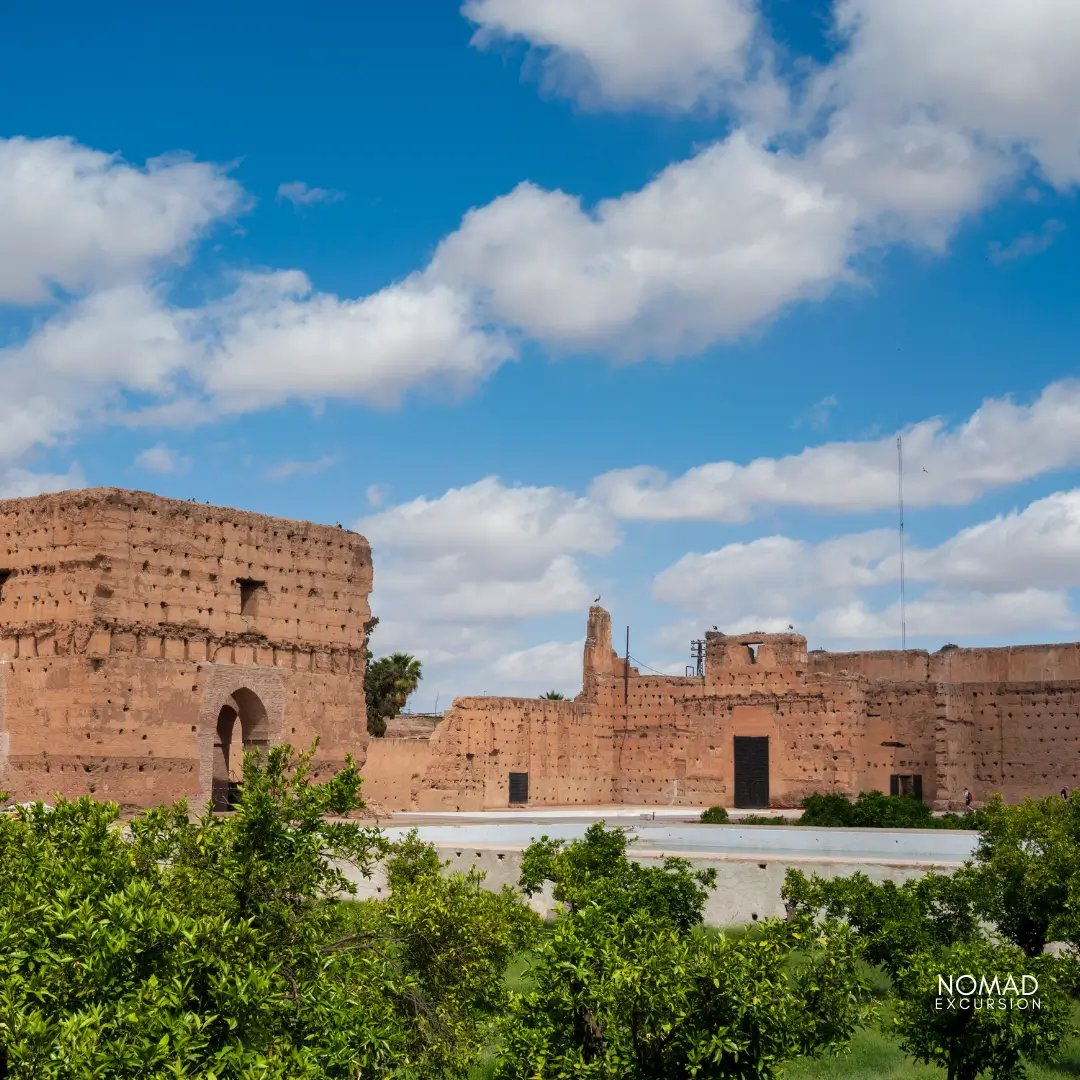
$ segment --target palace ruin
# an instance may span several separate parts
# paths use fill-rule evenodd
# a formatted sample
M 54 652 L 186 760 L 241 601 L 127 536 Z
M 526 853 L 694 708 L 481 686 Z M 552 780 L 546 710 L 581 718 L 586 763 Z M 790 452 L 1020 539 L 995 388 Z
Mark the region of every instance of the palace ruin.
M 366 795 L 390 809 L 475 810 L 521 805 L 659 805 L 794 806 L 810 791 L 908 791 L 940 808 L 957 807 L 967 786 L 978 800 L 998 791 L 1011 800 L 1075 787 L 1080 779 L 1080 645 L 809 654 L 799 634 L 705 635 L 701 672 L 679 677 L 641 673 L 612 650 L 610 616 L 599 606 L 589 611 L 581 693 L 572 701 L 493 697 L 459 697 L 440 722 L 399 718 L 381 739 L 367 739 L 363 673 L 372 568 L 367 540 L 346 530 L 114 489 L 95 489 L 0 502 L 0 787 L 20 800 L 89 794 L 134 808 L 185 798 L 226 808 L 243 748 L 320 742 L 314 775 L 326 776 L 351 754 L 363 768 Z
M 644 674 L 613 652 L 609 613 L 595 606 L 589 612 L 581 694 L 573 701 L 483 697 L 460 698 L 426 739 L 415 733 L 377 742 L 373 786 L 386 806 L 474 810 L 519 804 L 795 806 L 810 792 L 836 791 L 851 795 L 866 790 L 916 794 L 939 809 L 960 808 L 966 786 L 978 801 L 998 791 L 1009 800 L 1054 793 L 1080 779 L 1080 644 L 974 649 L 947 647 L 933 655 L 919 650 L 808 654 L 806 639 L 796 634 L 705 634 L 703 674 L 681 677 Z
M 320 738 L 314 773 L 328 776 L 350 752 L 362 761 L 367 738 L 363 688 L 364 634 L 372 576 L 370 548 L 362 536 L 343 530 L 115 489 L 93 489 L 0 502 L 0 788 L 21 799 L 90 794 L 132 809 L 186 797 L 199 809 L 212 797 L 219 809 L 228 804 L 230 782 L 237 779 L 242 749 L 288 742 L 302 748 Z

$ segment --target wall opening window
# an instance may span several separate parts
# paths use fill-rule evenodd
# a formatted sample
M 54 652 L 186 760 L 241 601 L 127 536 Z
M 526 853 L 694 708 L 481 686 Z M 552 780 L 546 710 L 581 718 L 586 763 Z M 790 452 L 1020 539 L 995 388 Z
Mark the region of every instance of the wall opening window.
M 525 772 L 509 772 L 509 804 L 514 805 L 528 804 L 529 792 L 529 774 Z
M 260 598 L 266 594 L 266 582 L 249 579 L 238 579 L 241 595 L 241 614 L 247 616 L 257 616 Z
M 4 589 L 5 585 L 15 572 L 10 569 L 0 569 L 0 601 L 3 600 Z
M 922 779 L 921 774 L 891 774 L 890 779 L 890 795 L 897 796 L 908 796 L 922 801 L 923 796 Z

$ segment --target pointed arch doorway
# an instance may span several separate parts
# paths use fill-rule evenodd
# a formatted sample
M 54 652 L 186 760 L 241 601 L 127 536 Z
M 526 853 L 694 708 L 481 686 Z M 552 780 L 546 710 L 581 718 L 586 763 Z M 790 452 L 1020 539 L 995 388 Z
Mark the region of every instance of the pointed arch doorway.
M 228 811 L 239 801 L 244 753 L 251 750 L 266 752 L 270 745 L 268 713 L 265 706 L 257 694 L 247 688 L 240 688 L 233 692 L 221 707 L 217 717 L 213 753 L 212 794 L 214 812 Z

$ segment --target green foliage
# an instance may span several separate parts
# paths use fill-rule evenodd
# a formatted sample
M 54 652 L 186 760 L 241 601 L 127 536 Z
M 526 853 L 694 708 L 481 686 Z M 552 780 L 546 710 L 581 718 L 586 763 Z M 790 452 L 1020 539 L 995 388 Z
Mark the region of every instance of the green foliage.
M 797 824 L 814 827 L 920 828 L 970 829 L 979 830 L 985 827 L 986 819 L 983 810 L 967 811 L 963 814 L 947 813 L 935 818 L 929 806 L 911 796 L 887 796 L 878 791 L 861 792 L 853 803 L 847 796 L 837 793 L 811 794 L 802 801 L 803 812 Z
M 120 829 L 117 806 L 84 799 L 0 814 L 0 1064 L 17 1080 L 177 1080 L 340 1080 L 463 1076 L 477 1059 L 506 1000 L 502 975 L 510 956 L 529 943 L 537 920 L 511 892 L 483 893 L 478 875 L 443 876 L 433 851 L 412 838 L 392 847 L 379 832 L 340 818 L 360 807 L 358 774 L 351 764 L 325 785 L 310 783 L 310 756 L 283 747 L 244 759 L 244 802 L 235 814 L 190 819 L 185 805 L 151 811 Z M 342 867 L 364 874 L 383 856 L 389 856 L 390 896 L 361 905 L 347 900 L 356 889 Z
M 701 823 L 710 824 L 723 824 L 729 822 L 729 816 L 727 812 L 723 807 L 717 806 L 712 806 L 701 813 L 700 818 Z
M 1080 946 L 1080 907 L 1075 903 L 1080 889 L 1080 799 L 1051 797 L 1007 807 L 997 796 L 983 810 L 985 822 L 972 869 L 968 870 L 982 915 L 995 924 L 1003 936 L 1030 956 L 1039 956 L 1048 940 L 1064 940 Z
M 894 978 L 910 964 L 912 956 L 918 953 L 968 940 L 978 932 L 973 891 L 968 878 L 931 873 L 897 885 L 892 881 L 876 884 L 863 874 L 824 879 L 817 876 L 808 879 L 800 870 L 788 869 L 781 894 L 791 916 L 844 919 L 861 940 L 867 962 L 881 966 Z
M 812 794 L 803 800 L 804 811 L 800 819 L 800 825 L 820 827 L 919 828 L 933 828 L 935 824 L 931 809 L 921 801 L 909 796 L 887 796 L 877 791 L 861 792 L 853 804 L 842 794 Z
M 385 657 L 368 662 L 364 680 L 368 717 L 368 733 L 375 737 L 382 737 L 385 733 L 388 720 L 398 715 L 404 707 L 409 697 L 416 689 L 422 677 L 422 663 L 408 654 L 397 652 Z
M 916 953 L 900 978 L 893 1026 L 901 1038 L 901 1047 L 919 1062 L 936 1063 L 947 1070 L 950 1080 L 973 1080 L 984 1071 L 997 1080 L 1017 1080 L 1025 1076 L 1024 1058 L 1042 1058 L 1053 1052 L 1072 1031 L 1068 993 L 1072 978 L 1067 965 L 1050 956 L 1031 958 L 1013 946 L 997 946 L 981 940 L 962 943 L 946 953 L 939 950 Z M 1008 994 L 1002 1007 L 1000 993 L 985 994 L 981 1008 L 961 1008 L 961 994 L 943 996 L 938 975 L 958 977 L 966 974 L 991 983 L 997 976 L 1002 987 L 1010 976 L 1019 986 L 1024 975 L 1037 977 L 1039 1010 L 1008 1007 L 1019 996 Z M 986 996 L 994 1005 L 986 1008 Z M 957 1007 L 949 1008 L 950 999 Z
M 843 926 L 807 936 L 807 927 L 764 924 L 760 933 L 735 940 L 679 930 L 671 924 L 659 924 L 644 910 L 624 918 L 600 905 L 589 905 L 565 914 L 539 948 L 530 972 L 536 988 L 518 1001 L 506 1025 L 494 1075 L 501 1080 L 677 1080 L 681 1078 L 759 1080 L 781 1076 L 787 1062 L 799 1055 L 814 1055 L 842 1049 L 867 1010 L 855 970 L 856 950 Z
M 781 816 L 764 815 L 756 814 L 749 814 L 741 816 L 737 821 L 737 824 L 748 825 L 788 825 L 793 823 Z
M 628 840 L 621 829 L 607 830 L 601 821 L 590 826 L 583 838 L 570 843 L 545 837 L 529 846 L 523 857 L 519 885 L 527 896 L 536 895 L 548 881 L 553 885 L 553 898 L 575 912 L 591 905 L 599 906 L 617 918 L 625 919 L 644 912 L 657 924 L 672 925 L 681 931 L 700 924 L 708 892 L 715 885 L 716 870 L 694 871 L 687 859 L 667 858 L 661 867 L 644 866 L 627 858 Z
M 565 696 L 560 692 L 552 690 L 542 695 L 542 698 L 546 700 L 566 700 Z

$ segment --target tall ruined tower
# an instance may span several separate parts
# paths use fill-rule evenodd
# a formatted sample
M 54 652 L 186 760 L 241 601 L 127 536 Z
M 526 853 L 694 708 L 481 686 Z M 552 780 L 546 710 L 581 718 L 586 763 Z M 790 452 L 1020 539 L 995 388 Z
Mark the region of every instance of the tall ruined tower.
M 337 768 L 349 752 L 362 761 L 366 746 L 363 645 L 372 577 L 370 547 L 363 537 L 345 530 L 113 489 L 93 489 L 0 502 L 0 787 L 21 799 L 89 794 L 135 808 L 186 797 L 199 806 L 212 796 L 222 806 L 242 747 L 262 747 L 286 741 L 301 748 L 320 738 L 316 774 Z

